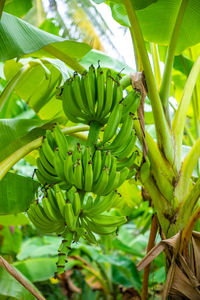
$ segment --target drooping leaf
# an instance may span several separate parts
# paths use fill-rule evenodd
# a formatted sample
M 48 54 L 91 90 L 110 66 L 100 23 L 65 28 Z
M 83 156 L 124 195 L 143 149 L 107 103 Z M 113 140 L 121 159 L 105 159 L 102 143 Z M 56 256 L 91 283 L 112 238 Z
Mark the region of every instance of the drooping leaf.
M 0 215 L 9 214 L 13 214 L 26 211 L 28 208 L 31 202 L 33 201 L 35 193 L 38 188 L 39 184 L 35 181 L 30 178 L 28 178 L 12 173 L 7 173 L 5 177 L 0 182 Z
M 0 25 L 0 60 L 4 61 L 12 58 L 35 52 L 46 46 L 45 51 L 44 49 L 31 55 L 37 57 L 44 56 L 57 57 L 62 60 L 70 64 L 71 60 L 75 61 L 79 59 L 85 55 L 91 48 L 86 44 L 73 41 L 64 40 L 63 38 L 54 35 L 41 30 L 18 18 L 7 13 L 3 13 Z M 48 44 L 51 44 L 51 51 L 49 48 Z
M 121 70 L 123 74 L 129 74 L 130 72 L 134 72 L 134 69 L 117 59 L 110 56 L 106 54 L 96 50 L 92 50 L 86 54 L 80 61 L 81 64 L 87 68 L 92 64 L 96 67 L 98 67 L 98 60 L 102 68 L 109 68 L 114 70 L 117 72 L 121 72 Z M 122 70 L 123 68 L 123 72 Z
M 2 268 L 0 268 L 0 295 L 10 297 L 14 297 L 11 299 L 15 299 L 17 300 L 21 299 L 26 300 L 33 300 L 36 298 L 26 289 L 13 277 L 6 271 Z M 27 278 L 25 278 L 29 283 L 30 284 L 33 286 L 34 285 L 30 282 L 29 282 Z M 36 290 L 35 286 L 34 287 Z
M 32 0 L 10 0 L 5 2 L 4 11 L 8 13 L 16 16 L 21 18 L 22 17 L 31 9 L 32 5 Z

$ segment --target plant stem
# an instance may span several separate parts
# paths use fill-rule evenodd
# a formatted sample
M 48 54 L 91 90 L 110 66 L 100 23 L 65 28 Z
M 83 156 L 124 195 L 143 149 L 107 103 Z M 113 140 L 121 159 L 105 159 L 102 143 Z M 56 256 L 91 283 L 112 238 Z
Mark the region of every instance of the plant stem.
M 120 84 L 122 87 L 124 89 L 130 85 L 131 85 L 131 80 L 130 75 L 126 75 L 120 80 Z
M 2 179 L 10 169 L 12 167 L 21 159 L 28 154 L 34 150 L 40 147 L 42 143 L 42 137 L 41 137 L 34 140 L 20 148 L 5 159 L 0 163 L 0 180 L 2 180 Z M 87 136 L 83 135 L 81 135 L 80 131 L 88 131 L 90 126 L 84 125 L 82 126 L 69 127 L 62 130 L 64 134 L 68 134 L 76 137 L 81 138 L 86 141 L 87 140 Z
M 158 89 L 160 88 L 161 78 L 160 68 L 159 63 L 159 59 L 158 55 L 157 46 L 155 43 L 150 43 L 152 54 L 153 61 L 154 67 L 154 72 L 157 85 Z
M 189 219 L 193 212 L 198 200 L 200 196 L 200 179 L 198 179 L 198 180 L 195 184 L 189 195 L 187 195 L 185 199 L 182 203 L 179 210 L 178 218 L 176 223 L 177 227 L 180 230 L 184 228 L 188 222 Z
M 176 187 L 175 191 L 175 195 L 179 201 L 183 200 L 183 197 L 188 194 L 190 186 L 191 181 L 190 180 L 191 177 L 194 169 L 199 159 L 200 155 L 200 136 L 193 146 L 188 154 L 185 158 L 182 164 L 179 181 Z
M 151 101 L 152 108 L 154 116 L 157 138 L 159 146 L 164 152 L 166 157 L 172 165 L 174 159 L 173 140 L 171 134 L 164 112 L 162 105 L 156 85 L 155 78 L 154 78 L 148 55 L 145 45 L 144 41 L 134 8 L 131 0 L 123 0 L 129 19 L 131 26 L 131 30 L 133 30 L 136 43 L 139 50 L 142 63 L 144 69 L 145 77 L 147 84 L 149 97 Z
M 171 211 L 170 203 L 165 199 L 156 186 L 156 185 L 152 177 L 150 175 L 149 178 L 143 183 L 145 188 L 149 194 L 152 200 L 153 206 L 155 208 L 159 222 L 164 233 L 166 234 L 168 229 L 170 225 L 170 222 L 167 218 L 166 220 L 165 214 L 166 214 L 170 215 Z
M 182 0 L 182 1 L 176 20 L 175 24 L 169 44 L 166 60 L 164 72 L 162 82 L 161 84 L 160 95 L 167 118 L 169 122 L 169 104 L 168 106 L 170 88 L 171 78 L 172 71 L 175 53 L 177 43 L 181 26 L 182 22 L 185 12 L 187 6 L 188 0 Z
M 178 171 L 180 170 L 181 162 L 181 156 L 182 140 L 183 136 L 184 126 L 191 97 L 192 97 L 193 90 L 199 75 L 200 69 L 200 56 L 199 56 L 192 68 L 184 88 L 183 94 L 177 111 L 176 111 L 173 122 L 172 127 L 174 133 L 175 145 L 175 154 L 176 152 L 175 159 L 175 166 Z

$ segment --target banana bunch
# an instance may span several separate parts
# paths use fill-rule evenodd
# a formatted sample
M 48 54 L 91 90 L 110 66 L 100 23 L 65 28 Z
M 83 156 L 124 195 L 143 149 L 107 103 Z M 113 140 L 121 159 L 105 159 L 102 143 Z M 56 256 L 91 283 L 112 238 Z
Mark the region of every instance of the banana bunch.
M 85 193 L 80 196 L 78 191 L 73 187 L 65 192 L 60 189 L 59 185 L 54 185 L 53 189 L 49 188 L 45 191 L 45 195 L 42 199 L 41 204 L 37 199 L 30 207 L 27 213 L 33 224 L 43 233 L 49 234 L 54 232 L 64 237 L 58 251 L 57 271 L 56 274 L 60 274 L 64 272 L 64 268 L 66 260 L 72 241 L 78 241 L 82 237 L 92 243 L 97 243 L 95 234 L 106 235 L 112 234 L 116 232 L 119 226 L 127 222 L 126 217 L 120 216 L 110 216 L 104 213 L 114 207 L 119 202 L 121 195 L 116 192 L 113 192 L 106 196 L 98 196 L 94 199 L 91 194 Z
M 105 77 L 102 69 L 100 66 L 95 70 L 94 66 L 91 65 L 88 72 L 84 72 L 81 77 L 75 72 L 73 77 L 68 79 L 65 83 L 63 89 L 62 97 L 63 101 L 63 109 L 65 113 L 69 120 L 76 123 L 84 123 L 88 124 L 92 121 L 97 121 L 102 124 L 106 123 L 108 114 L 111 112 L 115 105 L 121 101 L 123 97 L 123 91 L 121 86 L 117 78 L 115 79 L 112 78 L 111 70 L 108 69 Z
M 71 152 L 67 152 L 66 160 L 65 158 L 64 163 L 64 170 L 65 178 L 67 183 L 75 186 L 76 188 L 85 192 L 92 192 L 97 195 L 105 195 L 118 188 L 126 179 L 129 174 L 129 170 L 127 167 L 123 167 L 122 164 L 118 169 L 117 163 L 117 159 L 111 155 L 111 151 L 105 151 L 97 150 L 92 153 L 91 148 L 88 146 L 81 150 L 78 147 Z

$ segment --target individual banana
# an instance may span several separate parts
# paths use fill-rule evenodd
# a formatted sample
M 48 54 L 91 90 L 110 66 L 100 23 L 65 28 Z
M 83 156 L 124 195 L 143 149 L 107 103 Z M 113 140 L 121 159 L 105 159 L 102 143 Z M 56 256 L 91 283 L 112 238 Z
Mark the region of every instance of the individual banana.
M 94 154 L 93 161 L 93 179 L 95 183 L 98 180 L 101 173 L 102 167 L 102 157 L 101 150 L 96 150 Z
M 50 145 L 49 144 L 47 139 L 45 138 L 42 143 L 42 149 L 44 154 L 46 158 L 49 162 L 49 163 L 53 162 L 54 156 L 54 152 Z
M 57 205 L 62 216 L 65 218 L 65 211 L 66 201 L 65 199 L 62 191 L 58 185 L 55 185 L 54 188 L 55 196 L 57 203 Z
M 121 187 L 121 185 L 127 178 L 129 174 L 129 169 L 126 167 L 125 167 L 121 170 L 120 171 L 120 175 L 118 183 L 116 187 L 114 188 L 118 188 L 120 185 Z
M 116 158 L 112 156 L 112 162 L 110 170 L 109 179 L 106 187 L 104 191 L 104 195 L 108 194 L 112 191 L 113 191 L 115 183 L 115 179 L 117 175 L 116 170 L 117 172 L 117 160 Z
M 123 101 L 123 105 L 122 120 L 124 121 L 128 113 L 136 114 L 135 113 L 139 106 L 141 99 L 141 95 L 135 91 L 133 90 L 125 97 Z
M 109 145 L 104 147 L 104 149 L 109 150 L 113 150 L 117 149 L 123 144 L 127 144 L 129 138 L 133 130 L 133 119 L 131 115 L 129 114 L 126 119 L 124 123 L 123 123 L 121 128 L 119 132 L 116 136 L 112 143 Z
M 120 170 L 125 167 L 130 168 L 133 164 L 134 163 L 137 156 L 137 152 L 136 151 L 132 153 L 131 156 L 125 159 L 124 160 L 117 163 L 117 170 Z
M 49 219 L 52 221 L 56 221 L 58 220 L 58 216 L 57 215 L 55 211 L 54 213 L 54 210 L 49 201 L 48 198 L 44 197 L 43 196 L 42 202 L 44 211 Z
M 77 218 L 74 213 L 73 208 L 71 203 L 66 203 L 64 210 L 65 221 L 68 229 L 71 231 L 75 231 L 76 227 Z
M 122 103 L 117 103 L 112 111 L 108 120 L 107 126 L 106 127 L 104 131 L 103 139 L 102 144 L 104 144 L 111 139 L 115 134 L 120 123 L 122 114 L 123 107 Z
M 101 69 L 100 66 L 97 69 L 97 100 L 97 109 L 96 114 L 98 119 L 101 115 L 104 107 L 104 96 L 105 90 L 104 92 L 105 87 L 104 82 L 104 76 L 102 68 Z
M 63 133 L 58 126 L 55 126 L 54 130 L 53 131 L 56 143 L 59 150 L 59 153 L 62 159 L 64 160 L 69 149 L 69 145 L 68 144 L 67 139 Z
M 78 189 L 82 190 L 83 188 L 84 177 L 83 176 L 86 176 L 86 173 L 83 175 L 83 173 L 82 160 L 80 159 L 78 159 L 76 164 L 74 166 L 74 180 L 75 184 Z
M 115 105 L 118 105 L 118 103 L 121 103 L 123 99 L 123 91 L 122 87 L 119 82 L 119 75 L 117 74 L 113 80 L 114 80 L 113 93 L 113 101 L 111 109 L 111 111 L 114 109 Z
M 92 192 L 93 180 L 93 170 L 91 156 L 89 152 L 89 148 L 87 147 L 85 150 L 83 157 L 84 174 L 84 191 L 90 192 L 91 190 Z
M 74 193 L 74 198 L 72 204 L 73 209 L 75 217 L 76 215 L 77 217 L 80 213 L 81 209 L 81 202 L 80 197 L 78 191 L 77 191 L 75 192 Z
M 97 182 L 93 184 L 93 190 L 92 190 L 95 194 L 100 195 L 104 194 L 104 190 L 106 189 L 108 183 L 109 177 L 109 171 L 107 167 L 104 167 L 102 170 L 101 174 Z
M 56 176 L 56 171 L 52 164 L 52 161 L 51 163 L 47 160 L 46 156 L 45 156 L 43 151 L 42 148 L 39 148 L 39 157 L 41 162 L 44 167 L 48 172 L 49 173 L 54 176 Z
M 65 180 L 64 167 L 64 161 L 62 157 L 61 159 L 61 154 L 59 153 L 62 153 L 58 150 L 54 152 L 54 158 L 53 162 L 54 168 L 56 172 L 56 173 L 60 179 Z
M 94 82 L 92 77 L 93 77 L 91 73 L 86 73 L 83 78 L 84 87 L 87 100 L 88 107 L 91 114 L 92 115 L 96 114 L 95 113 L 95 99 L 93 99 L 93 84 Z
M 75 183 L 74 172 L 74 166 L 73 161 L 72 152 L 68 152 L 66 156 L 66 158 L 64 162 L 64 173 L 66 181 L 73 185 Z
M 62 180 L 57 176 L 55 176 L 49 173 L 44 167 L 41 162 L 40 158 L 37 158 L 36 163 L 37 161 L 37 166 L 39 171 L 43 177 L 44 178 L 45 178 L 47 183 L 52 184 L 50 183 L 54 184 L 59 182 Z
M 73 96 L 79 108 L 84 114 L 88 115 L 89 111 L 87 105 L 82 96 L 82 94 L 80 84 L 80 78 L 78 74 L 75 74 L 74 76 L 71 84 Z
M 134 150 L 134 148 L 136 141 L 137 138 L 134 132 L 132 131 L 126 144 L 122 144 L 118 149 L 112 150 L 112 154 L 116 156 L 119 160 L 121 160 L 125 158 L 131 154 Z
M 107 116 L 110 111 L 113 104 L 113 80 L 111 74 L 111 72 L 108 68 L 106 75 L 106 82 L 105 95 L 104 106 L 103 110 L 101 114 L 101 117 L 102 119 Z
M 116 233 L 117 229 L 117 227 L 115 226 L 111 227 L 105 226 L 99 225 L 101 226 L 96 226 L 96 223 L 94 226 L 94 223 L 90 220 L 87 218 L 86 219 L 87 225 L 90 231 L 96 233 L 96 234 L 105 235 L 109 235 L 115 233 Z
M 100 214 L 101 215 L 96 215 L 92 217 L 90 217 L 90 219 L 95 227 L 95 224 L 98 227 L 102 226 L 105 227 L 116 227 L 120 226 L 125 223 L 127 222 L 127 221 L 126 217 L 122 216 L 112 216 Z

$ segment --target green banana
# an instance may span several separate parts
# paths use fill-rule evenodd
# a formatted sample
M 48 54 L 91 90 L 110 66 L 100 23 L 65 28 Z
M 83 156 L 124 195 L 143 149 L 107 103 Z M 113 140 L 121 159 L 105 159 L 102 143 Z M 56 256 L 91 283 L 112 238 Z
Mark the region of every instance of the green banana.
M 57 215 L 54 211 L 49 201 L 48 202 L 48 198 L 44 197 L 43 196 L 42 202 L 44 211 L 49 219 L 52 221 L 56 221 L 58 220 Z
M 84 122 L 86 115 L 82 114 L 76 104 L 74 100 L 71 87 L 71 83 L 72 79 L 70 78 L 65 82 L 62 96 L 63 102 L 63 109 L 68 119 L 75 123 L 79 123 Z M 80 118 L 83 116 L 84 118 Z
M 59 182 L 62 180 L 59 177 L 51 175 L 44 167 L 41 162 L 40 158 L 37 158 L 36 162 L 37 162 L 38 169 L 41 174 L 46 180 L 49 183 L 54 183 L 54 184 Z
M 54 152 L 49 144 L 47 139 L 45 138 L 42 143 L 42 149 L 44 154 L 46 158 L 49 162 L 49 163 L 53 162 L 54 156 Z
M 64 212 L 65 214 L 65 220 L 68 230 L 73 231 L 75 231 L 76 227 L 76 224 L 77 218 L 74 213 L 72 206 L 72 204 L 70 203 L 66 203 Z
M 98 195 L 100 195 L 104 194 L 104 190 L 106 189 L 108 183 L 109 177 L 109 171 L 107 167 L 104 167 L 102 170 L 101 174 L 97 182 L 93 184 L 93 192 Z
M 55 185 L 54 188 L 55 196 L 57 203 L 57 205 L 62 216 L 65 217 L 65 210 L 66 202 L 62 191 L 58 185 Z
M 129 174 L 129 169 L 126 167 L 124 167 L 120 172 L 120 176 L 119 181 L 116 187 L 114 188 L 118 188 L 120 185 L 121 187 L 121 185 L 127 178 Z
M 52 134 L 51 130 L 46 130 L 45 136 L 47 141 L 48 141 L 48 143 L 52 150 L 54 151 L 54 150 L 56 146 L 55 140 Z
M 93 80 L 89 75 L 87 72 L 84 76 L 83 80 L 84 84 L 85 91 L 88 105 L 89 110 L 92 115 L 94 115 L 95 111 L 95 99 L 93 99 L 93 94 L 92 90 Z
M 122 117 L 123 121 L 125 119 L 128 113 L 136 114 L 135 113 L 138 108 L 140 103 L 141 97 L 140 93 L 134 92 L 136 91 L 132 91 L 124 98 L 123 102 L 124 108 L 123 107 Z
M 77 217 L 80 213 L 81 209 L 81 203 L 79 193 L 76 191 L 74 194 L 74 198 L 72 204 L 73 209 L 75 217 L 76 215 Z
M 87 217 L 86 219 L 87 225 L 90 231 L 96 233 L 96 234 L 105 235 L 109 235 L 115 233 L 116 233 L 117 229 L 117 227 L 99 226 L 94 225 L 93 221 L 92 223 Z
M 95 183 L 98 180 L 101 173 L 102 165 L 102 157 L 101 150 L 96 150 L 94 154 L 93 161 L 93 179 Z
M 84 179 L 83 178 L 84 175 L 83 174 L 82 160 L 80 159 L 78 159 L 76 165 L 74 167 L 74 176 L 75 184 L 78 189 L 82 190 L 83 186 Z
M 125 223 L 127 222 L 127 221 L 126 217 L 122 216 L 115 216 L 103 215 L 100 215 L 91 217 L 90 218 L 94 226 L 96 225 L 97 227 L 101 226 L 106 227 L 116 227 L 120 226 Z
M 131 156 L 125 159 L 124 160 L 117 163 L 117 170 L 120 170 L 125 167 L 130 168 L 133 164 L 137 156 L 137 152 L 136 151 L 132 153 Z
M 112 156 L 112 162 L 110 171 L 109 178 L 107 185 L 104 191 L 104 195 L 109 194 L 113 189 L 115 183 L 115 179 L 117 175 L 116 173 L 117 167 L 117 160 L 116 158 Z
M 131 115 L 128 115 L 119 132 L 113 141 L 110 145 L 104 147 L 104 149 L 109 150 L 113 150 L 117 149 L 123 144 L 127 144 L 129 138 L 133 130 L 133 119 Z
M 112 154 L 116 156 L 120 160 L 124 159 L 125 158 L 133 152 L 134 150 L 135 143 L 137 138 L 135 134 L 132 132 L 126 144 L 122 144 L 122 146 L 117 149 L 112 151 Z
M 64 170 L 65 180 L 71 184 L 73 185 L 75 181 L 73 168 L 73 163 L 72 152 L 68 152 L 66 158 L 64 162 Z
M 118 127 L 120 123 L 122 114 L 123 106 L 121 103 L 117 103 L 114 108 L 109 117 L 107 125 L 104 131 L 103 139 L 102 144 L 104 144 L 112 138 L 115 134 Z
M 104 81 L 104 76 L 103 71 L 99 66 L 97 69 L 97 109 L 96 113 L 97 117 L 100 117 L 102 113 L 102 111 L 104 107 L 104 88 L 105 90 Z
M 65 180 L 64 167 L 64 161 L 60 154 L 62 152 L 58 151 L 61 149 L 59 147 L 59 150 L 54 152 L 54 158 L 53 163 L 56 173 L 60 179 L 61 178 L 63 180 Z
M 43 150 L 41 149 L 43 148 L 39 148 L 39 157 L 41 162 L 44 167 L 48 172 L 49 173 L 54 176 L 56 176 L 56 172 L 52 164 L 52 163 L 49 162 L 44 154 Z
M 88 115 L 88 108 L 83 99 L 82 96 L 80 85 L 80 78 L 78 74 L 75 74 L 71 85 L 72 86 L 72 90 L 73 96 L 76 102 L 79 107 L 79 108 L 84 114 Z
M 92 190 L 93 180 L 93 172 L 91 156 L 89 152 L 89 148 L 87 147 L 83 155 L 83 159 L 84 173 L 84 190 L 88 192 L 90 192 Z
M 101 117 L 102 119 L 107 116 L 107 115 L 110 111 L 113 104 L 113 80 L 111 76 L 111 72 L 108 68 L 106 75 L 106 82 L 105 95 L 105 99 L 104 108 L 102 112 Z
M 53 131 L 56 143 L 59 150 L 60 155 L 63 160 L 65 159 L 66 155 L 66 154 L 68 151 L 69 146 L 67 140 L 67 139 L 63 133 L 58 126 L 55 126 Z
M 119 78 L 117 74 L 114 80 L 113 93 L 113 101 L 111 109 L 112 110 L 114 109 L 115 105 L 118 105 L 118 103 L 121 103 L 123 99 L 123 90 L 119 82 Z

